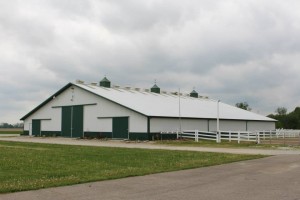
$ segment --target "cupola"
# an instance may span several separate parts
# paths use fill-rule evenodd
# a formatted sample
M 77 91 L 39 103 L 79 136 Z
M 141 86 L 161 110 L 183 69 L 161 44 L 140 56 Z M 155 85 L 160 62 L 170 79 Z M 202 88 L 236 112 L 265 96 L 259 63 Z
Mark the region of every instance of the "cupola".
M 194 90 L 190 93 L 190 97 L 198 98 L 198 93 Z
M 100 86 L 104 87 L 109 88 L 111 87 L 111 83 L 105 76 L 100 82 Z
M 160 91 L 160 89 L 155 83 L 154 85 L 151 89 L 150 91 L 156 93 L 158 93 L 159 95 Z

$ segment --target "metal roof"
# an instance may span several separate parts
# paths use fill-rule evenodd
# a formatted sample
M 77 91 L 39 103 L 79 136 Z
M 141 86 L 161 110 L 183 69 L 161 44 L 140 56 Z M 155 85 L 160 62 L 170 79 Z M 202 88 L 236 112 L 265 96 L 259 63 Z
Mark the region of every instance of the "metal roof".
M 96 86 L 76 83 L 75 85 L 83 89 L 116 103 L 146 116 L 165 117 L 179 117 L 179 97 L 180 96 L 168 93 L 159 94 L 147 91 L 139 90 L 141 91 L 125 88 L 108 88 Z M 196 98 L 182 95 L 180 98 L 180 112 L 182 118 L 192 118 L 215 119 L 217 118 L 217 101 L 206 98 Z M 245 110 L 220 102 L 219 105 L 219 118 L 222 119 L 261 121 L 276 121 L 276 120 Z

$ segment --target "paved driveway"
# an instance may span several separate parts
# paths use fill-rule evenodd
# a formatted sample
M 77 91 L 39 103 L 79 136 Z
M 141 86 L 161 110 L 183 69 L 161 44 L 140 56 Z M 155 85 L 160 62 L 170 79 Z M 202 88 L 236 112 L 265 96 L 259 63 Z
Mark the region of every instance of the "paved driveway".
M 266 158 L 203 168 L 158 174 L 107 181 L 98 182 L 62 187 L 0 195 L 0 200 L 65 200 L 69 199 L 76 200 L 96 200 L 100 199 L 117 200 L 190 200 L 198 199 L 209 200 L 300 200 L 300 155 L 279 155 Z

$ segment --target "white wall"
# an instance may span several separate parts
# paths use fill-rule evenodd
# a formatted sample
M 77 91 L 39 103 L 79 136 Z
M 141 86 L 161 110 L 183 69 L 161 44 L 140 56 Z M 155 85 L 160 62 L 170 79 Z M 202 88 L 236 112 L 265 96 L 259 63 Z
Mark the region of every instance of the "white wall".
M 112 132 L 112 117 L 129 117 L 129 132 L 147 132 L 147 117 L 126 108 L 117 104 L 87 92 L 86 96 L 90 99 L 94 99 L 97 104 L 96 106 L 84 106 L 84 131 L 92 131 L 99 132 L 99 130 L 103 130 L 105 132 Z
M 30 131 L 29 130 L 29 128 L 32 128 L 30 124 L 32 123 L 32 119 L 41 119 L 41 130 L 46 131 L 60 131 L 61 129 L 61 108 L 52 108 L 55 104 L 54 105 L 55 100 L 53 100 L 47 104 L 30 116 L 24 121 L 24 130 Z
M 178 118 L 151 118 L 150 121 L 150 132 L 158 132 L 177 131 L 180 129 L 179 120 Z M 207 120 L 195 119 L 181 119 L 181 124 L 182 130 L 196 130 L 207 131 L 208 127 L 207 124 Z
M 112 117 L 127 116 L 129 117 L 129 132 L 147 132 L 147 117 L 123 107 L 84 90 L 75 86 L 72 87 L 67 89 L 57 97 L 53 99 L 29 117 L 24 121 L 24 130 L 29 130 L 29 124 L 32 123 L 32 119 L 51 119 L 49 120 L 41 120 L 41 131 L 61 131 L 61 106 L 66 106 L 88 104 L 97 104 L 95 105 L 88 105 L 84 106 L 84 114 L 83 118 L 84 122 L 84 131 L 99 132 L 112 132 Z M 101 119 L 101 117 L 105 117 L 106 119 Z
M 275 128 L 275 123 L 273 122 L 267 122 L 251 121 L 245 122 L 247 121 L 243 121 L 225 120 L 220 120 L 220 130 L 223 131 L 245 131 L 266 130 L 274 130 Z M 216 131 L 216 120 L 210 120 L 209 127 L 210 127 L 209 130 L 212 131 Z
M 249 131 L 264 130 L 275 130 L 275 122 L 248 122 L 248 129 Z

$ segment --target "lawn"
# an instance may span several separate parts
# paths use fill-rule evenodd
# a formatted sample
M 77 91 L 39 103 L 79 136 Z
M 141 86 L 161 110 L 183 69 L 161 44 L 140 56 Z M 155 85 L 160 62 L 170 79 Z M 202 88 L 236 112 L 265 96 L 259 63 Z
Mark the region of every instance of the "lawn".
M 21 129 L 9 128 L 5 129 L 7 128 L 0 128 L 0 134 L 22 134 L 23 132 L 23 130 Z
M 113 148 L 63 145 L 43 144 L 8 142 L 0 142 L 0 193 L 4 193 L 66 185 L 95 181 L 112 179 L 156 173 L 209 166 L 251 159 L 261 158 L 261 155 L 241 155 L 217 153 L 194 152 L 184 151 L 152 150 L 140 149 Z
M 175 146 L 186 146 L 201 147 L 205 147 L 224 148 L 241 148 L 260 149 L 277 149 L 288 146 L 292 149 L 298 149 L 300 148 L 299 144 L 298 146 L 290 146 L 287 144 L 272 144 L 264 143 L 258 144 L 254 142 L 243 142 L 239 143 L 236 141 L 231 141 L 231 142 L 223 140 L 221 143 L 217 143 L 214 141 L 203 140 L 199 140 L 199 142 L 196 142 L 192 140 L 165 140 L 161 141 L 156 141 L 156 144 L 161 144 Z

